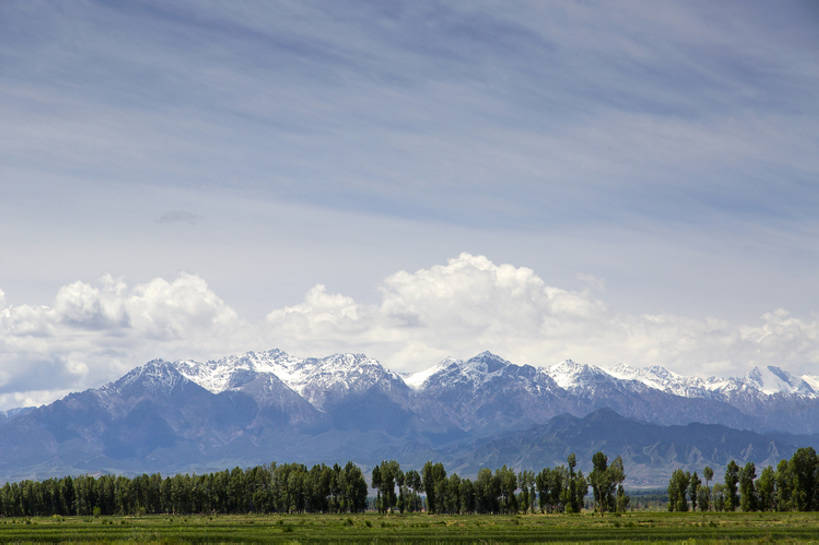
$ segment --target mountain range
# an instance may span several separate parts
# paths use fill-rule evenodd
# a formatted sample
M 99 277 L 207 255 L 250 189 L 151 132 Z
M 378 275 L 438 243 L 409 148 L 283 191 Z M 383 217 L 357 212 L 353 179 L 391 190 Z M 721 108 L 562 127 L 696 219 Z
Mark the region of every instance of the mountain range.
M 596 448 L 631 462 L 631 484 L 661 484 L 674 467 L 724 466 L 729 457 L 767 463 L 788 455 L 799 446 L 816 445 L 819 432 L 819 390 L 816 377 L 797 377 L 778 367 L 754 368 L 742 378 L 685 377 L 658 366 L 642 368 L 620 365 L 606 369 L 569 360 L 550 366 L 517 365 L 487 351 L 466 360 L 447 359 L 419 373 L 399 374 L 363 354 L 337 354 L 320 358 L 297 358 L 277 349 L 264 352 L 250 352 L 208 362 L 152 360 L 102 387 L 69 395 L 49 405 L 0 413 L 0 480 L 89 472 L 170 472 L 211 470 L 274 461 L 333 462 L 351 459 L 366 466 L 392 457 L 412 466 L 430 459 L 443 460 L 464 473 L 474 472 L 482 465 L 512 464 L 518 467 L 553 465 L 575 450 L 582 461 Z

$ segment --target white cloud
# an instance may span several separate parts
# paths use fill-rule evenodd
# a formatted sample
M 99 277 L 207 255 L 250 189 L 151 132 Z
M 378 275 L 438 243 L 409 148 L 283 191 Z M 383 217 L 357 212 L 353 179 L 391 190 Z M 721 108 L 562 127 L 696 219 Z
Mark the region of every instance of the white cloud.
M 197 276 L 188 274 L 181 274 L 175 281 L 169 282 L 163 279 L 155 279 L 148 283 L 136 286 L 125 302 L 134 328 L 149 337 L 164 340 L 184 340 L 192 334 L 226 336 L 234 333 L 240 324 L 236 313 L 225 302 L 209 289 L 205 281 Z
M 36 390 L 20 392 L 15 392 L 8 394 L 0 394 L 0 410 L 11 408 L 37 406 L 51 402 L 70 393 L 73 390 Z
M 713 318 L 695 318 L 666 314 L 629 314 L 615 312 L 589 291 L 572 291 L 550 286 L 530 268 L 495 264 L 483 256 L 462 254 L 447 263 L 412 272 L 401 271 L 386 278 L 380 287 L 380 302 L 372 305 L 357 304 L 352 298 L 328 294 L 323 286 L 315 286 L 302 303 L 269 313 L 267 337 L 291 349 L 311 351 L 320 346 L 336 350 L 363 350 L 380 358 L 391 366 L 404 369 L 418 369 L 445 355 L 465 356 L 484 349 L 492 349 L 515 361 L 544 364 L 570 357 L 599 364 L 625 361 L 640 365 L 660 363 L 684 373 L 744 373 L 749 364 L 781 363 L 797 371 L 807 371 L 819 361 L 819 322 L 793 317 L 781 310 L 763 315 L 759 324 L 742 325 Z
M 97 385 L 114 378 L 124 371 L 152 357 L 205 357 L 215 353 L 240 350 L 252 342 L 243 336 L 249 330 L 227 304 L 210 290 L 203 279 L 191 274 L 181 274 L 171 282 L 160 278 L 130 287 L 122 280 L 106 275 L 94 283 L 75 282 L 59 288 L 52 306 L 11 305 L 0 309 L 0 409 L 22 399 L 26 402 L 52 399 L 68 389 L 74 390 Z
M 762 315 L 757 323 L 740 324 L 709 317 L 688 317 L 670 314 L 628 314 L 611 309 L 596 292 L 568 290 L 549 285 L 530 268 L 494 263 L 485 257 L 463 253 L 445 263 L 411 272 L 400 271 L 386 277 L 378 288 L 378 301 L 364 304 L 319 284 L 308 290 L 301 302 L 273 310 L 264 319 L 254 323 L 244 320 L 197 275 L 181 274 L 171 281 L 160 278 L 131 286 L 108 275 L 94 283 L 74 282 L 59 289 L 52 306 L 5 305 L 0 296 L 0 408 L 49 401 L 66 392 L 98 385 L 151 358 L 208 358 L 234 352 L 278 346 L 299 355 L 319 355 L 340 351 L 364 351 L 396 369 L 417 371 L 449 355 L 463 357 L 488 348 L 520 363 L 548 364 L 567 358 L 602 364 L 624 361 L 638 365 L 659 363 L 683 373 L 743 374 L 751 364 L 779 364 L 798 374 L 814 372 L 819 364 L 819 319 L 798 317 L 780 309 Z
M 96 287 L 82 282 L 75 282 L 59 289 L 55 301 L 54 309 L 62 321 L 78 327 L 94 329 L 128 326 L 128 317 L 122 297 L 126 287 L 122 281 L 116 281 L 110 276 L 105 276 L 100 279 L 100 286 Z

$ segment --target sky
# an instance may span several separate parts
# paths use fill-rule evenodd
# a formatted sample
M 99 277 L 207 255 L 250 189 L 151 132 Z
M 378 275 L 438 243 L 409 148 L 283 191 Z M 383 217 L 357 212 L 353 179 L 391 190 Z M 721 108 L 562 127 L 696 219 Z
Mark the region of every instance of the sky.
M 567 359 L 597 364 L 663 365 L 682 374 L 743 375 L 754 365 L 778 364 L 796 374 L 819 375 L 819 4 L 812 2 L 639 2 L 221 1 L 44 2 L 7 0 L 0 7 L 0 409 L 49 402 L 70 391 L 99 386 L 148 359 L 210 358 L 276 346 L 300 356 L 362 351 L 401 371 L 421 370 L 448 356 L 467 357 L 488 348 L 515 362 L 547 365 Z

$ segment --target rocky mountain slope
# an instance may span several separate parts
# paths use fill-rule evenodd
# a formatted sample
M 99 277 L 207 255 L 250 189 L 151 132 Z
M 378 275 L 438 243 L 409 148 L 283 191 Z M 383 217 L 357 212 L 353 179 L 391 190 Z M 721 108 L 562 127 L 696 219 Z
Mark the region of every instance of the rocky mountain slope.
M 514 364 L 487 351 L 467 360 L 447 359 L 419 373 L 403 376 L 362 354 L 337 354 L 321 358 L 298 358 L 276 349 L 264 352 L 252 352 L 207 362 L 154 360 L 136 368 L 119 379 L 100 388 L 72 394 L 48 406 L 5 412 L 0 419 L 0 479 L 84 472 L 192 471 L 279 460 L 330 461 L 353 459 L 367 465 L 388 457 L 421 462 L 427 457 L 445 457 L 465 444 L 534 428 L 559 415 L 581 417 L 607 407 L 626 417 L 657 425 L 686 425 L 694 422 L 776 433 L 819 434 L 819 396 L 809 380 L 793 376 L 778 368 L 753 369 L 746 377 L 729 379 L 682 377 L 660 367 L 637 369 L 623 365 L 610 369 L 568 361 L 546 367 Z M 524 452 L 512 460 L 526 461 Z
M 535 467 L 565 465 L 568 454 L 574 451 L 579 461 L 579 468 L 587 472 L 592 470 L 590 460 L 595 452 L 602 450 L 612 457 L 619 456 L 623 458 L 630 486 L 650 486 L 665 485 L 672 470 L 680 468 L 701 473 L 704 466 L 711 466 L 720 478 L 728 462 L 733 459 L 741 463 L 753 462 L 760 468 L 791 456 L 799 447 L 819 444 L 819 436 L 801 436 L 771 433 L 761 434 L 745 430 L 736 430 L 722 425 L 693 423 L 685 425 L 664 426 L 626 418 L 609 409 L 600 409 L 582 418 L 565 414 L 553 418 L 546 423 L 526 430 L 506 433 L 465 443 L 441 452 L 441 457 L 449 462 L 448 466 L 464 474 L 473 474 L 481 467 L 497 467 L 503 464 L 510 464 L 516 467 Z

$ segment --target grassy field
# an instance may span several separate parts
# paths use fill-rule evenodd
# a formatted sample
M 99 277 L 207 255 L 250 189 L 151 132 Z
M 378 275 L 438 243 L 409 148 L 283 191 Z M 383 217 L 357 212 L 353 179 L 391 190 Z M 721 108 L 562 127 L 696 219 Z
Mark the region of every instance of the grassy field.
M 378 515 L 374 514 L 353 515 L 183 516 L 107 517 L 0 518 L 0 543 L 219 543 L 431 543 L 625 543 L 634 542 L 702 544 L 731 543 L 753 544 L 764 543 L 819 543 L 819 513 L 694 513 L 636 512 L 621 516 L 565 515 L 479 516 Z

